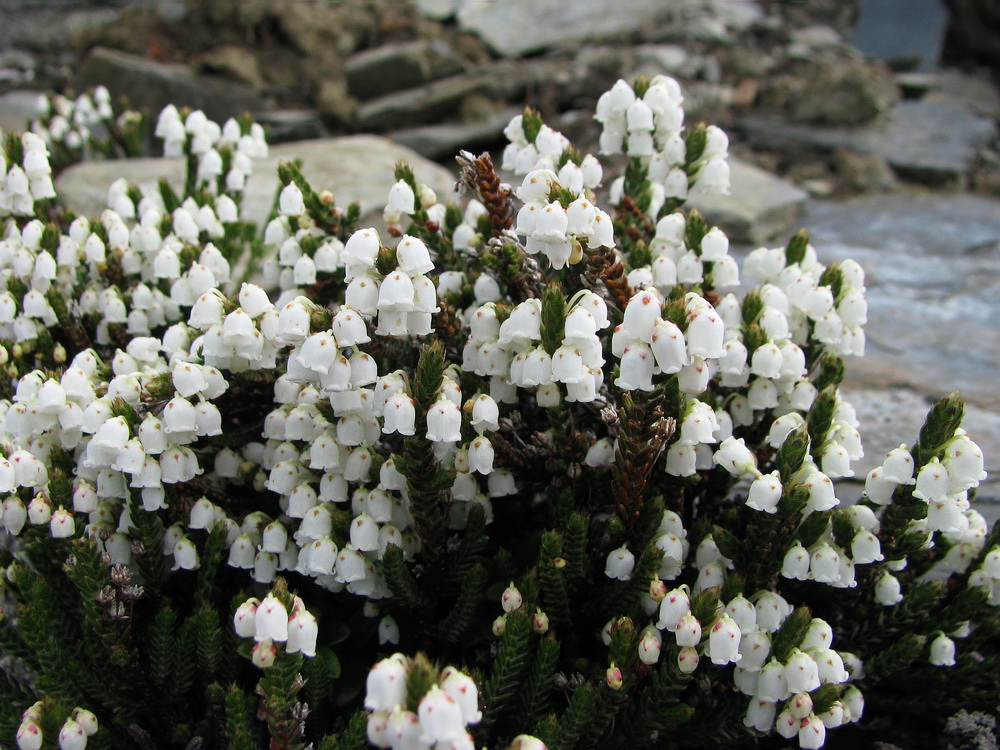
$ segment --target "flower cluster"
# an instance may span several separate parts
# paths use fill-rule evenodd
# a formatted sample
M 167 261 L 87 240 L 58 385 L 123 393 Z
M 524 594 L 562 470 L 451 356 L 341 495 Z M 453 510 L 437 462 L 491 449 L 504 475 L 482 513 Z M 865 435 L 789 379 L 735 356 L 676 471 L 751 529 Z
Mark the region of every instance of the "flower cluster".
M 191 111 L 184 115 L 171 105 L 161 112 L 154 132 L 156 136 L 164 141 L 164 157 L 187 155 L 197 159 L 197 168 L 193 177 L 195 187 L 204 187 L 214 194 L 221 193 L 238 194 L 242 192 L 247 178 L 252 171 L 252 161 L 267 157 L 268 149 L 262 126 L 255 123 L 243 123 L 231 118 L 221 126 L 211 120 L 200 110 Z
M 35 213 L 35 201 L 44 201 L 55 197 L 48 149 L 44 140 L 32 132 L 23 133 L 19 138 L 13 134 L 6 137 L 0 130 L 0 218 L 7 216 L 31 217 Z
M 516 189 L 501 183 L 488 157 L 462 156 L 464 180 L 478 195 L 463 207 L 445 205 L 402 164 L 389 190 L 382 233 L 283 164 L 275 214 L 258 238 L 240 218 L 238 203 L 253 161 L 267 152 L 260 128 L 248 122 L 211 123 L 202 113 L 165 109 L 155 127 L 169 154 L 187 156 L 188 178 L 180 195 L 164 184 L 148 192 L 116 180 L 100 217 L 64 219 L 34 202 L 52 198 L 46 139 L 35 133 L 5 140 L 0 267 L 0 513 L 7 596 L 19 612 L 9 653 L 47 652 L 25 672 L 91 658 L 63 648 L 65 629 L 44 638 L 18 632 L 47 622 L 32 611 L 81 594 L 75 616 L 50 618 L 95 639 L 94 678 L 44 706 L 86 704 L 119 732 L 132 728 L 106 697 L 147 675 L 185 727 L 207 726 L 219 716 L 191 717 L 203 694 L 225 707 L 227 732 L 250 743 L 256 732 L 243 690 L 259 690 L 268 731 L 277 746 L 344 732 L 382 747 L 564 746 L 611 736 L 618 715 L 641 744 L 681 726 L 711 693 L 749 728 L 820 747 L 828 730 L 861 720 L 865 700 L 895 671 L 969 665 L 1000 599 L 1000 541 L 971 503 L 985 475 L 983 453 L 962 428 L 962 401 L 949 395 L 933 408 L 916 444 L 895 449 L 866 478 L 864 497 L 851 505 L 836 484 L 863 455 L 858 416 L 840 391 L 846 357 L 864 353 L 865 275 L 856 262 L 822 265 L 804 232 L 783 247 L 754 249 L 740 265 L 725 233 L 682 205 L 689 189 L 723 189 L 727 143 L 721 130 L 683 126 L 680 90 L 669 78 L 614 86 L 599 103 L 603 151 L 627 154 L 626 176 L 612 186 L 612 214 L 596 205 L 604 168 L 528 110 L 509 124 L 504 163 L 523 178 Z M 224 657 L 218 610 L 233 611 L 240 652 L 263 670 L 255 687 Z M 370 665 L 364 715 L 344 716 L 361 684 L 339 676 L 340 662 Z M 398 643 L 467 659 L 468 673 L 384 650 Z M 53 720 L 41 708 L 25 714 L 17 742 L 35 748 Z M 83 747 L 91 719 L 81 709 L 64 725 L 62 747 Z M 120 667 L 149 642 L 156 645 L 129 671 Z
M 683 98 L 679 84 L 672 77 L 660 75 L 635 87 L 620 79 L 598 100 L 595 118 L 602 126 L 600 145 L 602 154 L 626 154 L 642 163 L 657 194 L 654 203 L 661 206 L 667 198 L 685 199 L 691 193 L 727 194 L 729 190 L 728 138 L 722 130 L 712 125 L 699 133 L 698 141 L 689 141 L 683 134 L 684 119 Z M 624 176 L 612 188 L 612 202 L 617 203 L 615 192 L 620 197 Z
M 315 657 L 318 626 L 316 617 L 306 610 L 305 605 L 299 597 L 294 597 L 291 615 L 275 593 L 269 593 L 264 599 L 250 598 L 238 607 L 233 619 L 236 634 L 242 638 L 253 638 L 252 661 L 255 666 L 263 669 L 273 666 L 279 652 L 279 644 L 284 644 L 283 652 L 288 654 L 299 653 L 307 657 Z
M 89 738 L 99 731 L 98 718 L 90 711 L 77 706 L 65 720 L 60 729 L 58 736 L 58 747 L 62 750 L 82 750 L 87 746 Z M 38 701 L 22 714 L 22 721 L 17 731 L 16 740 L 19 750 L 37 750 L 43 746 L 44 736 L 41 725 L 47 707 L 43 701 Z
M 441 747 L 473 749 L 475 744 L 466 727 L 479 723 L 483 717 L 479 707 L 479 693 L 476 684 L 468 675 L 452 666 L 445 667 L 439 674 L 427 674 L 432 669 L 421 656 L 413 659 L 398 653 L 375 664 L 367 676 L 364 707 L 372 712 L 367 719 L 368 741 L 377 747 L 403 750 Z M 424 691 L 422 695 L 414 695 L 409 689 L 419 675 Z

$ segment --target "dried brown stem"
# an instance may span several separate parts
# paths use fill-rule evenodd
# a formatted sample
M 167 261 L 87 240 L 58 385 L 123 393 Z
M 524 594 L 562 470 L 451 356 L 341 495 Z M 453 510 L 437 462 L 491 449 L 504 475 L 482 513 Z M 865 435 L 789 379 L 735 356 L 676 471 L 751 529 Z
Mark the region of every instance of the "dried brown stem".
M 471 153 L 462 151 L 457 159 L 461 167 L 461 182 L 477 194 L 488 211 L 493 237 L 498 237 L 505 231 L 513 227 L 514 208 L 510 189 L 503 186 L 497 174 L 490 155 L 485 152 L 478 157 L 473 157 Z
M 611 297 L 611 301 L 619 310 L 624 311 L 626 305 L 633 295 L 633 291 L 626 278 L 623 264 L 613 249 L 606 247 L 599 247 L 586 253 L 586 267 L 583 274 L 584 281 L 591 290 L 599 286 L 599 282 L 603 282 Z

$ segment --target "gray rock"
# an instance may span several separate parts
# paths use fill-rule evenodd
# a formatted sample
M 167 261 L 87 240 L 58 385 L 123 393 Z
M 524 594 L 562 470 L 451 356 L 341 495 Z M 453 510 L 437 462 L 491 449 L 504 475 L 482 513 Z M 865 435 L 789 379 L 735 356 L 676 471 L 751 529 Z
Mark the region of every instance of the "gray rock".
M 839 147 L 883 157 L 901 177 L 932 184 L 950 181 L 968 172 L 980 150 L 996 138 L 997 128 L 993 120 L 974 114 L 962 106 L 936 101 L 904 101 L 899 103 L 885 120 L 862 128 L 811 127 L 784 123 L 756 116 L 741 118 L 736 125 L 744 134 L 752 147 L 782 153 L 792 157 L 828 154 Z
M 255 120 L 266 128 L 268 143 L 275 144 L 323 138 L 329 137 L 329 133 L 318 112 L 311 110 L 272 110 L 255 114 Z
M 926 101 L 943 103 L 961 106 L 976 114 L 995 119 L 1000 119 L 1000 91 L 987 75 L 972 75 L 956 69 L 946 69 L 934 72 L 931 76 L 935 84 L 925 96 Z
M 968 195 L 878 195 L 841 202 L 809 201 L 801 225 L 808 227 L 821 261 L 827 263 L 853 258 L 865 268 L 869 313 L 866 327 L 867 356 L 846 362 L 853 386 L 861 388 L 904 388 L 934 400 L 950 390 L 961 390 L 969 404 L 1000 414 L 1000 391 L 997 387 L 997 373 L 1000 369 L 1000 338 L 996 331 L 996 320 L 1000 319 L 1000 200 Z
M 731 190 L 729 196 L 707 195 L 697 195 L 688 200 L 687 205 L 702 212 L 710 223 L 721 226 L 733 242 L 760 244 L 783 233 L 787 233 L 801 212 L 807 197 L 806 193 L 791 183 L 739 159 L 730 157 L 729 162 L 731 169 Z
M 791 30 L 791 44 L 810 50 L 814 50 L 839 45 L 843 41 L 838 31 L 830 26 L 822 25 L 815 25 Z
M 356 125 L 358 129 L 380 131 L 439 122 L 457 113 L 465 99 L 473 94 L 494 98 L 503 98 L 510 82 L 505 80 L 501 69 L 494 67 L 492 72 L 476 72 L 454 76 L 416 88 L 392 94 L 363 103 L 358 109 L 356 115 Z
M 948 17 L 948 11 L 943 0 L 862 0 L 852 41 L 864 53 L 884 60 L 901 69 L 914 69 L 927 70 L 935 66 L 940 58 Z
M 0 130 L 7 131 L 17 130 L 21 131 L 25 130 L 27 123 L 38 115 L 36 105 L 42 93 L 38 91 L 14 90 L 0 96 Z
M 0 8 L 4 11 L 0 24 L 0 47 L 15 46 L 21 49 L 44 53 L 59 52 L 67 48 L 77 36 L 102 27 L 117 19 L 118 9 L 107 7 L 80 8 L 80 3 L 57 2 L 11 3 L 12 8 Z
M 495 54 L 507 57 L 519 57 L 568 43 L 578 43 L 624 36 L 635 34 L 662 22 L 671 9 L 661 0 L 632 0 L 626 3 L 616 3 L 612 9 L 605 0 L 579 0 L 568 6 L 564 0 L 533 0 L 529 2 L 500 3 L 461 0 L 458 9 L 458 18 L 461 29 L 479 35 Z
M 436 20 L 446 20 L 454 16 L 458 7 L 460 0 L 416 0 L 416 6 L 421 13 L 429 18 Z
M 162 63 L 126 53 L 104 48 L 94 48 L 83 60 L 75 77 L 75 88 L 81 90 L 102 84 L 108 87 L 114 98 L 126 97 L 133 108 L 148 110 L 154 118 L 168 103 L 203 110 L 210 118 L 221 122 L 228 118 L 265 108 L 265 100 L 251 88 L 223 78 L 195 74 L 186 66 L 175 63 Z
M 637 45 L 631 48 L 635 67 L 646 67 L 655 69 L 664 74 L 677 74 L 686 71 L 691 56 L 682 45 L 672 44 L 651 44 L 647 45 Z
M 224 45 L 208 51 L 199 58 L 196 65 L 198 71 L 223 76 L 255 88 L 263 85 L 264 81 L 257 59 L 249 49 L 234 45 Z
M 463 149 L 474 152 L 501 141 L 503 130 L 513 117 L 522 111 L 517 108 L 507 108 L 480 122 L 466 123 L 430 125 L 393 132 L 388 135 L 391 139 L 415 151 L 425 157 L 434 160 L 450 159 Z
M 780 119 L 795 123 L 832 126 L 859 126 L 872 121 L 878 116 L 889 111 L 898 99 L 898 89 L 888 70 L 881 64 L 871 64 L 847 46 L 841 45 L 803 53 L 805 59 L 795 61 L 761 81 L 759 103 L 766 109 L 781 112 Z
M 349 93 L 361 100 L 371 99 L 461 73 L 464 69 L 463 63 L 443 41 L 420 40 L 412 42 L 385 45 L 358 53 L 347 59 L 343 65 Z
M 37 63 L 35 56 L 23 50 L 15 49 L 0 49 L 0 83 L 26 83 L 35 79 Z
M 841 187 L 850 193 L 884 192 L 896 187 L 895 175 L 884 158 L 873 154 L 862 154 L 846 149 L 836 149 L 833 154 L 833 167 Z
M 333 193 L 338 205 L 344 207 L 357 200 L 364 216 L 380 215 L 390 187 L 394 182 L 393 171 L 397 161 L 405 160 L 413 169 L 418 181 L 428 184 L 443 201 L 453 192 L 454 178 L 448 170 L 425 159 L 407 148 L 376 136 L 355 136 L 281 144 L 273 147 L 268 158 L 255 164 L 254 172 L 248 180 L 243 206 L 243 216 L 262 225 L 271 209 L 278 186 L 276 169 L 279 162 L 301 158 L 304 175 L 317 190 L 328 189 Z M 98 216 L 105 206 L 108 186 L 121 176 L 140 187 L 154 186 L 162 175 L 178 190 L 182 186 L 184 175 L 183 159 L 134 159 L 79 164 L 63 172 L 56 180 L 57 192 L 67 207 L 81 215 Z

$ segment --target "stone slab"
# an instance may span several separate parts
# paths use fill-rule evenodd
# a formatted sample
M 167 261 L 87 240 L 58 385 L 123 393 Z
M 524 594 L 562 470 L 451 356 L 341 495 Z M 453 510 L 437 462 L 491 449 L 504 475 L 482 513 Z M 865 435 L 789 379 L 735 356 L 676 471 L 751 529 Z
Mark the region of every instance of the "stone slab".
M 716 224 L 724 230 L 733 242 L 759 244 L 794 230 L 793 225 L 805 205 L 807 193 L 793 184 L 738 158 L 730 157 L 729 162 L 731 170 L 731 189 L 729 195 L 697 195 L 690 198 L 686 205 L 702 212 L 711 224 Z
M 6 132 L 16 130 L 23 132 L 30 121 L 37 116 L 37 102 L 42 95 L 41 91 L 15 90 L 0 95 L 0 129 Z
M 357 110 L 355 123 L 358 129 L 365 131 L 384 131 L 439 122 L 454 117 L 467 97 L 477 95 L 492 98 L 502 98 L 504 87 L 503 77 L 497 72 L 475 72 L 447 78 L 414 88 L 394 93 L 364 102 Z
M 746 137 L 752 147 L 779 152 L 791 156 L 826 154 L 840 148 L 881 156 L 903 177 L 932 184 L 949 181 L 967 173 L 980 150 L 996 138 L 997 126 L 995 120 L 979 115 L 960 105 L 943 101 L 903 101 L 898 103 L 885 119 L 869 126 L 859 128 L 821 127 L 789 124 L 757 116 L 741 117 L 736 126 Z
M 1000 414 L 1000 340 L 996 323 L 1000 318 L 1000 200 L 977 196 L 954 195 L 874 195 L 843 202 L 810 201 L 802 218 L 823 264 L 853 258 L 865 268 L 868 300 L 867 353 L 862 359 L 848 358 L 847 370 L 857 388 L 904 388 L 933 400 L 953 390 L 961 391 L 970 405 Z
M 861 0 L 858 16 L 851 43 L 866 54 L 896 64 L 922 70 L 932 69 L 940 58 L 949 16 L 945 0 Z
M 121 97 L 126 97 L 134 109 L 147 110 L 154 118 L 168 104 L 202 110 L 212 119 L 222 122 L 226 119 L 265 108 L 265 100 L 252 88 L 221 77 L 195 74 L 189 67 L 178 63 L 164 63 L 106 48 L 93 48 L 82 61 L 75 77 L 75 88 L 80 91 L 102 84 L 108 87 L 116 101 Z
M 344 73 L 349 94 L 362 100 L 367 100 L 461 73 L 465 67 L 448 45 L 441 41 L 429 40 L 419 40 L 413 42 L 390 44 L 359 52 L 344 61 Z
M 278 186 L 277 169 L 278 162 L 302 159 L 302 172 L 317 190 L 330 189 L 338 205 L 344 207 L 355 201 L 360 203 L 363 217 L 381 214 L 390 187 L 394 182 L 393 171 L 397 161 L 404 160 L 411 165 L 418 181 L 428 184 L 443 201 L 453 192 L 454 178 L 446 169 L 427 160 L 409 149 L 377 136 L 352 136 L 282 144 L 272 147 L 269 158 L 256 162 L 254 172 L 248 180 L 243 206 L 245 217 L 259 224 L 265 221 L 271 209 Z M 105 206 L 108 186 L 117 178 L 123 177 L 140 187 L 154 185 L 162 175 L 177 189 L 181 188 L 184 175 L 183 159 L 160 159 L 152 158 L 83 163 L 66 170 L 56 180 L 57 192 L 68 207 L 77 213 L 89 216 L 98 216 Z
M 423 156 L 436 161 L 452 159 L 462 149 L 478 153 L 479 149 L 503 142 L 503 130 L 513 117 L 521 112 L 519 108 L 507 108 L 480 122 L 431 125 L 391 132 L 389 136 L 394 141 L 412 149 Z
M 459 5 L 457 15 L 460 27 L 481 37 L 494 53 L 507 57 L 520 57 L 564 44 L 590 41 L 634 34 L 662 22 L 670 11 L 669 5 L 661 0 L 631 0 L 626 3 L 617 3 L 612 7 L 604 0 L 577 0 L 569 5 L 563 0 L 526 0 L 519 2 L 507 2 L 500 0 L 463 0 Z

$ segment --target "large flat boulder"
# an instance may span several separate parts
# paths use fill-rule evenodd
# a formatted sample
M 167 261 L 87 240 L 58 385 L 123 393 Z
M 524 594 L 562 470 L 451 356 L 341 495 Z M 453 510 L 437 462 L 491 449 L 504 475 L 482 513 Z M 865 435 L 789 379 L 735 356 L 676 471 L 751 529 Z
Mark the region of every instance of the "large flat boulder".
M 451 48 L 444 41 L 418 40 L 412 42 L 387 44 L 357 53 L 346 59 L 344 63 L 344 72 L 349 93 L 361 100 L 371 99 L 461 73 L 465 66 Z
M 964 106 L 945 100 L 900 101 L 885 118 L 868 126 L 856 128 L 811 126 L 786 123 L 758 116 L 749 116 L 741 119 L 737 125 L 752 147 L 779 152 L 793 157 L 830 153 L 841 148 L 883 157 L 901 177 L 931 184 L 950 182 L 967 173 L 977 157 L 978 152 L 996 137 L 997 127 L 994 120 L 976 113 Z
M 276 168 L 279 162 L 301 159 L 303 173 L 316 190 L 328 189 L 332 192 L 338 205 L 344 207 L 355 201 L 360 203 L 362 215 L 377 215 L 383 207 L 390 187 L 394 182 L 393 171 L 397 161 L 404 160 L 412 167 L 419 182 L 429 185 L 443 201 L 451 194 L 454 183 L 451 173 L 409 149 L 384 138 L 372 136 L 354 136 L 282 144 L 272 147 L 269 158 L 256 163 L 254 172 L 248 180 L 243 205 L 243 216 L 261 225 L 266 220 L 279 187 Z M 107 188 L 115 179 L 122 177 L 139 186 L 154 186 L 162 175 L 178 190 L 182 187 L 184 176 L 184 160 L 149 158 L 83 163 L 66 170 L 56 180 L 56 191 L 69 208 L 80 215 L 97 216 L 106 206 Z
M 517 2 L 501 2 L 494 0 L 456 0 L 457 19 L 462 30 L 478 35 L 495 54 L 515 58 L 570 44 L 575 46 L 598 40 L 614 40 L 639 35 L 647 35 L 654 29 L 665 28 L 670 20 L 686 23 L 696 21 L 702 26 L 697 31 L 702 37 L 707 30 L 715 37 L 724 37 L 728 28 L 746 27 L 760 18 L 761 12 L 757 3 L 750 0 L 714 0 L 707 2 L 649 0 L 609 3 L 604 0 L 575 0 L 571 4 L 561 0 L 521 0 Z M 447 3 L 425 3 L 429 11 L 440 15 L 447 12 Z
M 829 263 L 852 258 L 865 268 L 868 305 L 867 356 L 846 361 L 851 383 L 860 388 L 904 388 L 934 400 L 950 390 L 961 390 L 969 403 L 1000 414 L 997 373 L 1000 368 L 1000 338 L 995 329 L 1000 314 L 1000 200 L 970 195 L 873 195 L 846 201 L 809 203 L 803 219 L 822 262 Z
M 725 231 L 732 241 L 740 243 L 760 244 L 794 230 L 793 225 L 805 205 L 807 194 L 789 181 L 783 179 L 738 158 L 729 157 L 731 172 L 731 189 L 729 195 L 694 195 L 688 201 L 686 206 L 699 209 L 710 223 L 717 225 Z
M 29 121 L 38 116 L 37 104 L 43 93 L 38 91 L 22 90 L 12 90 L 0 96 L 0 130 L 7 132 L 15 130 L 23 132 L 26 128 Z

